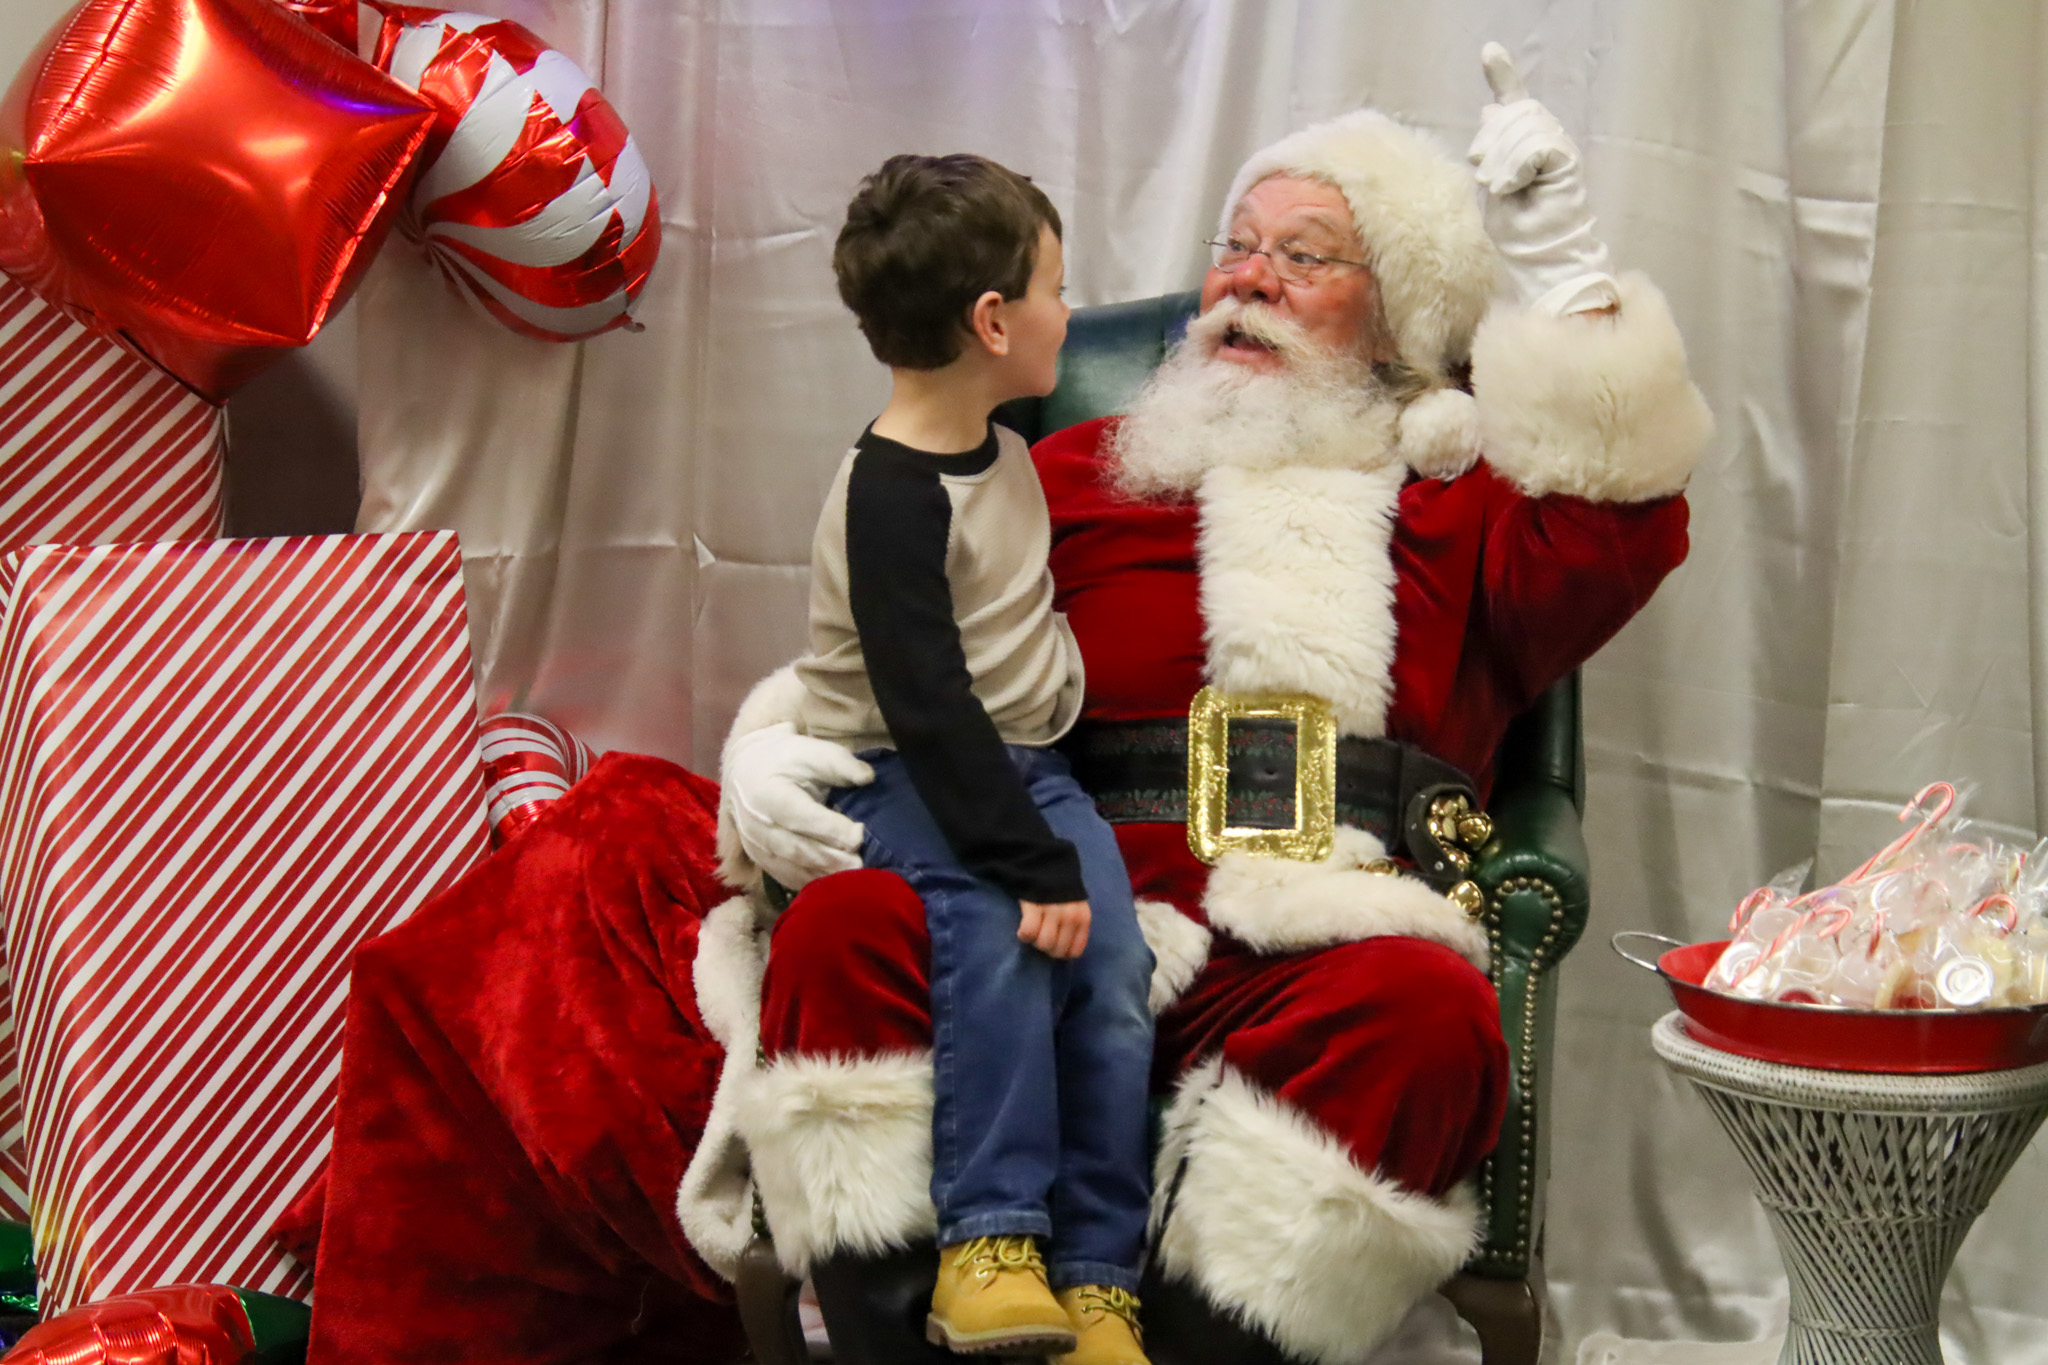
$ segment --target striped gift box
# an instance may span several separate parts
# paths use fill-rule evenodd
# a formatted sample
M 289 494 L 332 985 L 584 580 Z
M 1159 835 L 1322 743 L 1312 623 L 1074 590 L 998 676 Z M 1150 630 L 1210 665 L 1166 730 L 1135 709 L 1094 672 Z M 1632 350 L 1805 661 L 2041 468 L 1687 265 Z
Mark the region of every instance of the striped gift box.
M 0 633 L 0 891 L 27 1125 L 33 1225 L 45 1312 L 160 1284 L 207 1280 L 304 1297 L 311 1271 L 273 1246 L 266 1230 L 326 1155 L 350 951 L 445 887 L 488 851 L 458 545 L 449 532 L 109 547 L 41 547 L 12 556 L 0 582 L 9 604 Z
M 561 727 L 538 715 L 510 712 L 488 717 L 479 725 L 487 814 L 494 846 L 502 844 L 533 824 L 547 804 L 557 799 L 587 773 L 594 757 L 582 741 Z
M 46 543 L 95 544 L 213 538 L 222 531 L 225 412 L 117 343 L 76 323 L 11 277 L 0 273 L 0 548 Z
M 119 344 L 82 326 L 4 273 L 0 273 L 0 549 L 39 543 L 84 544 L 216 538 L 222 526 L 225 413 Z M 27 1219 L 27 1173 L 18 1078 L 13 1068 L 12 1022 L 0 993 L 0 1218 Z

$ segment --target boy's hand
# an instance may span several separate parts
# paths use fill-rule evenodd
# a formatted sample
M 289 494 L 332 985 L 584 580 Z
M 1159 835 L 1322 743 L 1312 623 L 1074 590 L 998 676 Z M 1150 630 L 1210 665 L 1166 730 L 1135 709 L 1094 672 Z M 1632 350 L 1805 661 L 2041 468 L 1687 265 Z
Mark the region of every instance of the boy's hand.
M 1018 932 L 1019 939 L 1034 946 L 1051 957 L 1068 960 L 1080 956 L 1086 945 L 1090 922 L 1090 906 L 1085 900 L 1065 903 L 1045 904 L 1020 900 L 1022 915 Z

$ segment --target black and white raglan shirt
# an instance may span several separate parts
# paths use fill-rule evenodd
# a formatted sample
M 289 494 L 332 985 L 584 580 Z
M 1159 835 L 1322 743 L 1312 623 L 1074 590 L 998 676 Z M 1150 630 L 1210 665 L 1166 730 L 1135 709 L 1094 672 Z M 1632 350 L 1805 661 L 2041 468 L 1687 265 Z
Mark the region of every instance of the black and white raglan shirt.
M 866 431 L 842 461 L 827 496 L 815 538 L 809 614 L 811 654 L 796 665 L 806 690 L 802 715 L 804 732 L 857 750 L 896 749 L 917 791 L 963 866 L 1020 899 L 1052 904 L 1086 899 L 1073 845 L 1053 834 L 1033 804 L 1003 745 L 1048 746 L 1070 729 L 1081 708 L 1084 665 L 1066 618 L 1053 610 L 1048 507 L 1023 438 L 992 423 L 986 441 L 971 453 L 933 456 Z

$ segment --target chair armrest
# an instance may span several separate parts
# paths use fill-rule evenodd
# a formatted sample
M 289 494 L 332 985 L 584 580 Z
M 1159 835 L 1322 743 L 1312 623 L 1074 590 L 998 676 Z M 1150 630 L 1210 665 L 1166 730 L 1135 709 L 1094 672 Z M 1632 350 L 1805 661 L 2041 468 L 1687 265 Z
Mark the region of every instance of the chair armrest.
M 1493 833 L 1477 857 L 1472 877 L 1486 894 L 1488 926 L 1497 959 L 1503 951 L 1526 967 L 1538 962 L 1537 970 L 1547 970 L 1575 945 L 1584 930 L 1589 902 L 1589 860 L 1579 811 L 1569 792 L 1544 781 L 1534 781 L 1496 793 L 1487 811 L 1493 822 Z M 1555 891 L 1561 904 L 1554 909 L 1545 898 L 1518 895 L 1529 881 L 1543 882 Z
M 1497 790 L 1487 812 L 1495 823 L 1492 836 L 1477 858 L 1473 876 L 1485 897 L 1484 919 L 1491 945 L 1491 977 L 1497 991 L 1510 1064 L 1507 1102 L 1499 1144 L 1479 1170 L 1480 1195 L 1487 1223 L 1483 1245 L 1466 1270 L 1491 1278 L 1524 1279 L 1540 1250 L 1544 1190 L 1548 1172 L 1548 1062 L 1554 1038 L 1555 966 L 1583 934 L 1589 908 L 1588 857 L 1574 793 L 1541 775 L 1529 779 Z

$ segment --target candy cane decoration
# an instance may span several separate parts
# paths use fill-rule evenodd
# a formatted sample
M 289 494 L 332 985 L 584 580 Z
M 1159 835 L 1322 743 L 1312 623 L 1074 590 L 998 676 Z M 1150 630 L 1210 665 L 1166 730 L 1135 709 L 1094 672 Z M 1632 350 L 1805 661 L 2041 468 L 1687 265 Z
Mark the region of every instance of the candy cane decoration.
M 2002 929 L 2008 936 L 2017 929 L 2019 912 L 2017 901 L 2009 894 L 2001 892 L 1986 897 L 1970 911 L 1971 916 L 1980 918 L 1993 910 L 2003 910 Z
M 1931 794 L 1940 793 L 1940 799 L 1936 809 L 1923 815 L 1920 824 L 1886 846 L 1843 880 L 1844 884 L 1860 881 L 1875 868 L 1888 863 L 1902 853 L 1949 813 L 1956 801 L 1956 789 L 1946 781 L 1927 784 L 1900 812 L 1898 818 L 1903 823 L 1919 812 Z
M 434 105 L 440 117 L 420 156 L 421 173 L 399 227 L 422 245 L 455 289 L 512 330 L 541 340 L 570 341 L 633 324 L 630 313 L 650 274 L 659 250 L 658 203 L 648 168 L 621 118 L 580 68 L 519 24 L 475 14 L 379 3 L 365 5 L 359 42 L 375 64 Z M 374 35 L 367 30 L 371 12 L 383 20 Z
M 537 820 L 547 804 L 559 798 L 587 772 L 593 760 L 591 751 L 574 735 L 540 716 L 518 713 L 503 713 L 486 719 L 480 725 L 480 740 L 485 773 L 487 818 L 494 846 L 501 845 Z

